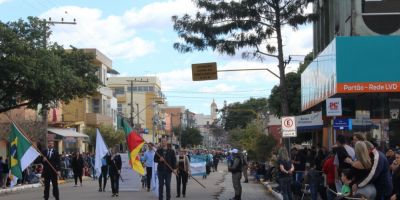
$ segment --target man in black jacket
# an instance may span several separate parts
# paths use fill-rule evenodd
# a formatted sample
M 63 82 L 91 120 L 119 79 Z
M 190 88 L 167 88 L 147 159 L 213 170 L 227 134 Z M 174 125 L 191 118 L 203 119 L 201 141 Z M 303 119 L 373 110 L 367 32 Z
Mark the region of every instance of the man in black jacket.
M 52 141 L 48 141 L 48 149 L 41 153 L 45 156 L 42 160 L 43 168 L 42 176 L 44 177 L 44 199 L 46 200 L 50 199 L 49 198 L 50 181 L 52 182 L 53 190 L 53 196 L 54 196 L 56 200 L 59 200 L 59 192 L 57 179 L 60 174 L 60 159 L 58 151 L 53 148 L 54 144 L 54 142 Z M 50 162 L 51 166 L 49 164 Z
M 176 158 L 175 151 L 168 147 L 167 139 L 163 137 L 162 141 L 162 145 L 160 149 L 158 149 L 156 153 L 154 158 L 154 162 L 158 163 L 157 169 L 159 184 L 159 200 L 163 200 L 163 189 L 165 183 L 166 191 L 166 200 L 170 200 L 171 198 L 171 188 L 170 190 L 171 176 L 172 170 L 176 171 L 175 170 L 176 162 Z
M 111 183 L 112 193 L 112 197 L 119 196 L 119 180 L 121 172 L 122 163 L 121 156 L 118 154 L 116 149 L 112 149 L 112 154 L 109 158 L 108 156 L 108 161 L 107 163 L 109 167 L 109 174 Z

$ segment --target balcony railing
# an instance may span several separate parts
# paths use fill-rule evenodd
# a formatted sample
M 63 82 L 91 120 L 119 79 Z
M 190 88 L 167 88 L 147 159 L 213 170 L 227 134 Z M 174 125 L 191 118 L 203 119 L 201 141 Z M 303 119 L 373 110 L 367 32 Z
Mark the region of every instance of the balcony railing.
M 85 123 L 88 125 L 102 125 L 100 124 L 107 125 L 111 125 L 113 124 L 112 117 L 104 115 L 97 113 L 86 113 L 86 118 Z

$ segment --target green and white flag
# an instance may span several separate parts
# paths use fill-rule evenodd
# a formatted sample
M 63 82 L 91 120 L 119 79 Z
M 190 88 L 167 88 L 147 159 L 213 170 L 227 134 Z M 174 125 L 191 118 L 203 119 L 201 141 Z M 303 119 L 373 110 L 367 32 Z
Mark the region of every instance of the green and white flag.
M 17 182 L 18 179 L 22 179 L 22 171 L 24 171 L 40 154 L 32 145 L 26 137 L 19 130 L 13 122 L 11 129 L 11 132 L 9 136 L 10 148 L 10 172 L 11 186 L 14 186 Z

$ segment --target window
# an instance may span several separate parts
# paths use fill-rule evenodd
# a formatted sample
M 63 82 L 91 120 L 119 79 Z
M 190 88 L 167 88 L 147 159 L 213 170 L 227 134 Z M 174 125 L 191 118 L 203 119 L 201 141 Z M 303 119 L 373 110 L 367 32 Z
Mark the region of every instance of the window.
M 132 92 L 130 91 L 135 92 L 139 89 L 135 86 L 131 87 L 128 87 L 128 92 Z
M 154 92 L 154 86 L 149 86 L 148 89 L 148 91 L 153 92 Z
M 100 100 L 98 99 L 92 99 L 92 109 L 93 113 L 99 113 L 100 111 Z
M 122 109 L 122 104 L 120 103 L 118 103 L 117 107 L 117 111 L 120 113 L 122 113 L 123 107 Z
M 144 88 L 142 87 L 144 86 L 139 86 L 138 89 L 139 92 L 142 92 Z
M 114 88 L 114 91 L 115 95 L 124 95 L 125 94 L 125 90 L 124 87 L 116 87 L 118 88 Z

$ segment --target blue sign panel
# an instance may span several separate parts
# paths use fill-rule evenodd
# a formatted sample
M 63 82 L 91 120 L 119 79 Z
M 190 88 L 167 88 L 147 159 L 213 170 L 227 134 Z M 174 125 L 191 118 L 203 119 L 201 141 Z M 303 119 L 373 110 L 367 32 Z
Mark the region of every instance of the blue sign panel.
M 334 129 L 339 130 L 352 130 L 352 120 L 350 119 L 334 119 L 333 126 Z

